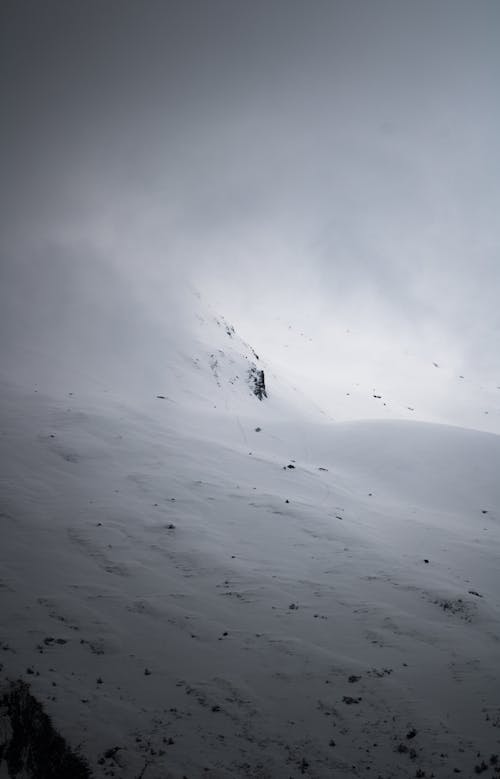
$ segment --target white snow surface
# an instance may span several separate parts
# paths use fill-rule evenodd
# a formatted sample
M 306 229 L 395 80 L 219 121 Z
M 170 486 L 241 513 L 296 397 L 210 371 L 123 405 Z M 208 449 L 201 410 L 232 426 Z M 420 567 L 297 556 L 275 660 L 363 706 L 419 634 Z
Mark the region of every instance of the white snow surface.
M 89 760 L 94 776 L 150 779 L 348 777 L 432 777 L 473 776 L 484 759 L 484 777 L 497 775 L 490 756 L 500 752 L 500 529 L 500 437 L 483 432 L 410 421 L 333 422 L 273 373 L 220 317 L 201 317 L 189 349 L 169 344 L 157 360 L 164 368 L 164 382 L 129 392 L 82 371 L 60 372 L 55 382 L 3 377 L 1 385 L 0 678 L 27 680 L 62 734 Z M 252 363 L 265 370 L 269 398 L 260 401 L 251 394 L 246 375 Z

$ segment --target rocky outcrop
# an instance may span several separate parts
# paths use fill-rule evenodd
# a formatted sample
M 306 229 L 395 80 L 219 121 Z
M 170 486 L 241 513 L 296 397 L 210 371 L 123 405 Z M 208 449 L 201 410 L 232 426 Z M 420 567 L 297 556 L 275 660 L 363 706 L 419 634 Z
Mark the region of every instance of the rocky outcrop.
M 21 680 L 9 684 L 0 691 L 0 770 L 7 768 L 8 776 L 13 778 L 21 776 L 31 779 L 91 779 L 91 773 L 87 763 L 72 750 L 60 734 L 55 730 L 49 717 L 38 700 L 31 694 L 29 686 Z
M 254 365 L 248 370 L 248 378 L 251 389 L 254 395 L 260 400 L 267 397 L 267 393 L 265 384 L 265 380 L 264 371 L 259 369 Z

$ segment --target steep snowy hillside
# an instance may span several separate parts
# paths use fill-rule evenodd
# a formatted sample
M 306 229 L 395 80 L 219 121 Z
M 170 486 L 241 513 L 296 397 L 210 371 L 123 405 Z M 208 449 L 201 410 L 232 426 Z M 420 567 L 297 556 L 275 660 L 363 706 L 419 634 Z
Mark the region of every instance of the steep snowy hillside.
M 245 342 L 225 318 L 216 314 L 199 300 L 188 324 L 189 340 L 182 339 L 182 344 L 171 343 L 165 354 L 163 381 L 166 387 L 165 399 L 205 412 L 207 407 L 223 409 L 230 412 L 255 414 L 255 399 L 272 402 L 274 416 L 289 415 L 295 411 L 308 409 L 310 414 L 320 414 L 296 387 L 291 386 L 275 373 L 270 371 L 265 362 L 252 346 Z M 269 393 L 268 386 L 269 380 L 272 386 Z
M 165 336 L 154 375 L 130 390 L 88 372 L 60 371 L 56 384 L 32 376 L 1 384 L 0 452 L 2 487 L 0 563 L 0 664 L 2 681 L 25 679 L 61 734 L 89 761 L 93 776 L 129 779 L 344 777 L 432 777 L 498 775 L 500 744 L 500 596 L 498 566 L 500 551 L 500 438 L 484 433 L 409 422 L 331 423 L 281 380 L 221 317 L 204 311 L 187 335 Z M 1 717 L 0 776 L 6 776 L 10 724 Z M 139 373 L 137 360 L 127 368 Z
M 309 306 L 303 306 L 301 325 L 292 320 L 267 315 L 266 354 L 276 369 L 294 382 L 303 382 L 304 376 L 308 377 L 310 393 L 324 409 L 338 421 L 357 419 L 405 419 L 468 427 L 487 432 L 500 433 L 500 380 L 493 375 L 480 378 L 472 362 L 468 362 L 448 344 L 440 343 L 434 332 L 420 333 L 410 348 L 403 334 L 384 332 L 375 335 L 377 324 L 376 320 L 363 328 L 354 316 L 351 321 L 344 321 L 333 300 L 334 322 L 317 323 Z M 235 312 L 235 323 L 247 333 L 255 333 L 258 327 L 245 312 Z

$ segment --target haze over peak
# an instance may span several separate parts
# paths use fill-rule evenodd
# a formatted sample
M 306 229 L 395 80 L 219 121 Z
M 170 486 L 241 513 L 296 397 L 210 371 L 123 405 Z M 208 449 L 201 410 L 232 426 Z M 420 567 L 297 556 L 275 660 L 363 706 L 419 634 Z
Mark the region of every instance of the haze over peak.
M 152 332 L 172 304 L 181 279 L 188 278 L 278 370 L 304 371 L 312 396 L 331 414 L 350 419 L 390 413 L 499 431 L 497 334 L 499 329 L 498 266 L 500 195 L 498 169 L 499 5 L 495 2 L 318 2 L 311 7 L 297 1 L 133 2 L 40 3 L 5 0 L 0 7 L 1 93 L 5 116 L 1 127 L 0 338 L 20 353 L 45 336 L 57 343 L 59 359 L 94 358 L 92 343 L 106 341 L 117 376 L 129 353 L 148 347 L 136 342 L 135 323 Z M 311 335 L 316 340 L 306 350 L 286 340 L 280 324 Z M 103 306 L 117 327 L 101 327 Z M 388 400 L 387 408 L 368 400 L 374 393 Z M 154 377 L 157 361 L 147 359 L 144 369 Z M 352 401 L 357 383 L 363 388 L 358 400 Z

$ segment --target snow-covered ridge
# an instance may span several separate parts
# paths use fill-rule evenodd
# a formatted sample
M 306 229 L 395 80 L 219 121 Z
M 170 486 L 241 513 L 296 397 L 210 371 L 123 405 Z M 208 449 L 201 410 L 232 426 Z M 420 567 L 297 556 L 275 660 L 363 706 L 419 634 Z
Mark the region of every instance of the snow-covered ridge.
M 267 397 L 264 368 L 256 351 L 239 337 L 234 327 L 223 318 L 209 312 L 196 313 L 193 322 L 193 336 L 189 349 L 189 354 L 179 354 L 180 361 L 184 366 L 184 370 L 178 370 L 179 388 L 172 387 L 171 391 L 181 402 L 187 396 L 198 392 L 197 398 L 205 402 L 209 399 L 215 401 L 223 402 L 226 406 L 237 399 L 249 394 L 260 400 Z M 189 368 L 194 367 L 201 374 L 198 379 Z M 214 392 L 213 383 L 207 380 L 209 375 L 219 390 Z M 186 361 L 189 367 L 186 371 Z

